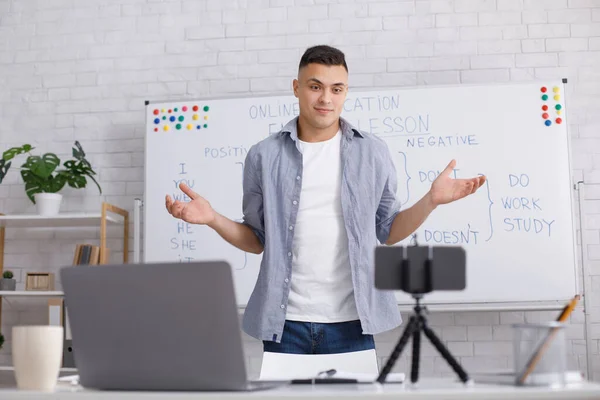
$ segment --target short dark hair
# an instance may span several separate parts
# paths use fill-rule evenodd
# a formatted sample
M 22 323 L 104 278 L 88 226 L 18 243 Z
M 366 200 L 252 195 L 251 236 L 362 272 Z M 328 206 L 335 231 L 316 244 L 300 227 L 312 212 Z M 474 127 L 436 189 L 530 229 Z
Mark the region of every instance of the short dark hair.
M 333 66 L 340 65 L 344 67 L 348 72 L 348 68 L 345 60 L 345 56 L 343 52 L 333 47 L 325 45 L 319 45 L 308 48 L 301 58 L 299 65 L 299 70 L 311 63 Z

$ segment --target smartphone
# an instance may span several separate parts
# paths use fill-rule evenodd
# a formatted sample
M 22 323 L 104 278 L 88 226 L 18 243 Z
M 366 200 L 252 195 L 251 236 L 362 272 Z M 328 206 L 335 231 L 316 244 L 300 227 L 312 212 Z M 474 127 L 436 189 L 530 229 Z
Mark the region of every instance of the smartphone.
M 427 293 L 433 291 L 458 291 L 466 289 L 466 253 L 463 247 L 454 246 L 376 246 L 375 251 L 375 285 L 377 289 L 388 290 L 400 290 L 413 294 Z

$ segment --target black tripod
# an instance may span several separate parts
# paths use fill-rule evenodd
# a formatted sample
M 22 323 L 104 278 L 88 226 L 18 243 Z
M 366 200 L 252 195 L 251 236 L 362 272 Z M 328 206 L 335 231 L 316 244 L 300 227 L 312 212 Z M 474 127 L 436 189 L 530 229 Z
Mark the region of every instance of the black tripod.
M 420 306 L 421 294 L 413 294 L 413 298 L 417 301 L 414 309 L 414 313 L 410 318 L 408 324 L 405 329 L 390 357 L 376 381 L 383 384 L 388 374 L 389 374 L 411 336 L 413 339 L 413 347 L 411 373 L 411 382 L 414 383 L 418 381 L 420 352 L 421 331 L 422 331 L 457 374 L 464 384 L 470 379 L 467 374 L 440 340 L 435 334 L 433 330 L 428 326 L 427 321 L 422 311 L 426 311 L 425 307 Z

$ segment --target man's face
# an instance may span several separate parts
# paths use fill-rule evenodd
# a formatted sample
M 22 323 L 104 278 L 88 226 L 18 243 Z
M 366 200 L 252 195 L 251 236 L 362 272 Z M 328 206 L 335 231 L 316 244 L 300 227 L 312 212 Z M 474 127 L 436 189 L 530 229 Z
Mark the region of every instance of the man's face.
M 312 63 L 304 67 L 299 72 L 298 78 L 293 81 L 294 94 L 299 100 L 300 113 L 302 118 L 311 126 L 318 129 L 323 129 L 328 127 L 337 122 L 343 109 L 343 105 L 346 97 L 348 85 L 348 74 L 346 70 L 343 66 L 330 66 Z

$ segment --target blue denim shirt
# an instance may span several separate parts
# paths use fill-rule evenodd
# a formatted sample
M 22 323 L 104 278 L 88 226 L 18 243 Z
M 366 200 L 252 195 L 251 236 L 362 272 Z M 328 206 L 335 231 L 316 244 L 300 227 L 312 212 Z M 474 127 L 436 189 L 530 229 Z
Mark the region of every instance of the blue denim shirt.
M 292 244 L 301 190 L 303 171 L 302 153 L 298 149 L 297 116 L 278 132 L 252 146 L 248 152 L 244 166 L 243 185 L 243 222 L 253 230 L 265 247 L 257 282 L 248 302 L 243 319 L 243 328 L 246 333 L 260 340 L 281 341 L 292 274 Z M 402 322 L 393 291 L 381 291 L 374 287 L 374 248 L 387 240 L 393 220 L 399 211 L 396 207 L 397 177 L 389 150 L 385 142 L 376 136 L 357 130 L 341 117 L 340 122 L 342 133 L 341 153 L 342 171 L 341 199 L 344 222 L 348 238 L 349 257 L 356 305 L 364 334 L 375 334 L 395 328 Z

